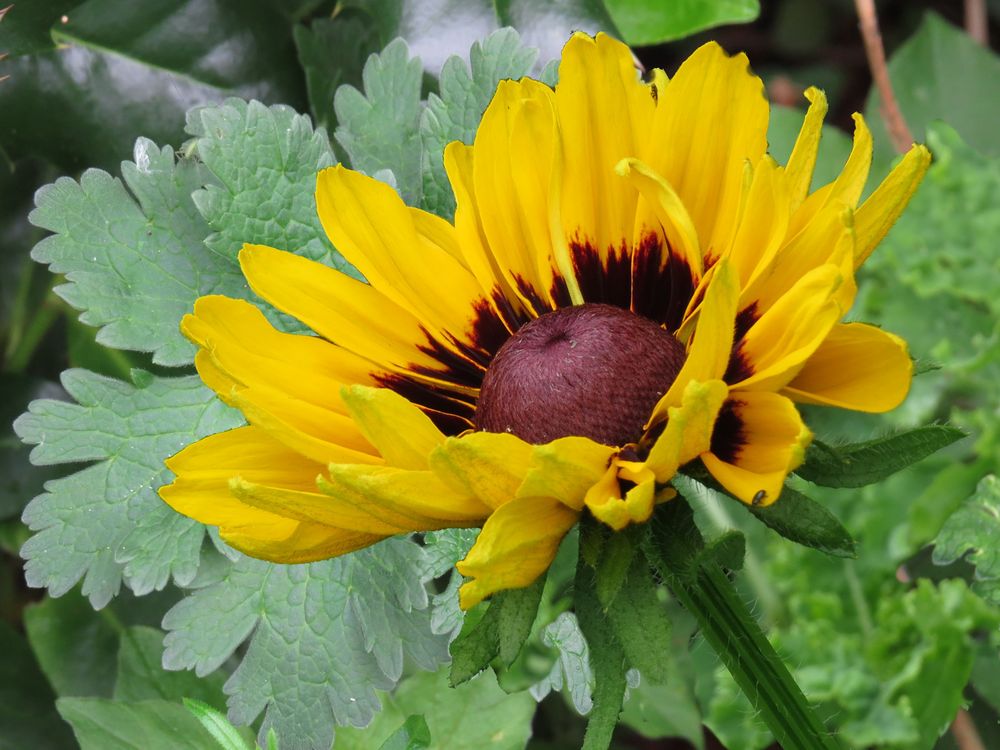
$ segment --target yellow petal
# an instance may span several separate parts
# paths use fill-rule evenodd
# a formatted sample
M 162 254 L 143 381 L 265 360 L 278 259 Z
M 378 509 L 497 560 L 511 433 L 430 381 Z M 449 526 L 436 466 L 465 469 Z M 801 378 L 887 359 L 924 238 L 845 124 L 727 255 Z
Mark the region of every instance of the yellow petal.
M 166 461 L 166 467 L 176 475 L 173 482 L 158 489 L 160 497 L 175 510 L 204 524 L 231 529 L 244 529 L 263 539 L 283 539 L 289 536 L 297 526 L 295 521 L 242 503 L 230 492 L 229 481 L 239 473 L 256 481 L 293 489 L 308 489 L 315 486 L 315 478 L 324 467 L 289 449 L 256 427 L 248 426 L 213 435 L 192 444 Z
M 332 344 L 312 336 L 284 334 L 274 330 L 257 308 L 244 301 L 218 296 L 205 296 L 196 301 L 193 315 L 186 315 L 180 326 L 186 336 L 203 348 L 195 360 L 204 381 L 232 405 L 251 403 L 255 413 L 267 412 L 298 430 L 326 443 L 337 445 L 343 450 L 341 458 L 350 462 L 377 462 L 377 453 L 347 416 L 347 411 L 338 394 L 344 382 L 369 382 L 371 378 L 369 363 Z M 325 462 L 333 459 L 333 454 L 324 453 L 316 458 Z
M 251 482 L 240 476 L 230 480 L 230 489 L 234 497 L 245 504 L 289 519 L 363 533 L 388 536 L 411 531 L 408 527 L 395 525 L 373 516 L 364 510 L 339 498 L 318 492 L 314 485 L 310 491 L 290 489 Z
M 389 466 L 406 469 L 427 469 L 429 453 L 444 440 L 444 436 L 425 413 L 402 396 L 388 389 L 356 385 L 342 388 L 341 396 L 360 430 L 385 459 Z
M 789 210 L 794 212 L 806 198 L 811 184 L 821 138 L 823 122 L 828 109 L 825 93 L 816 87 L 810 87 L 804 93 L 810 104 L 786 167 L 789 189 Z
M 826 200 L 830 202 L 838 201 L 853 208 L 857 205 L 866 183 L 871 164 L 873 149 L 872 135 L 862 115 L 856 112 L 853 116 L 855 126 L 852 150 L 843 170 L 833 183 L 833 190 Z
M 667 422 L 662 433 L 656 438 L 643 465 L 653 472 L 657 482 L 663 483 L 671 480 L 678 468 L 709 449 L 716 419 L 720 409 L 728 394 L 728 388 L 722 380 L 713 380 L 702 383 L 691 379 L 685 388 L 681 406 L 669 406 Z
M 346 503 L 351 504 L 386 523 L 413 531 L 420 531 L 459 526 L 476 526 L 489 515 L 491 509 L 469 494 L 460 493 L 429 471 L 413 471 L 384 467 L 332 464 L 329 468 L 329 477 L 321 477 L 316 481 L 320 491 Z
M 695 281 L 700 278 L 703 270 L 702 260 L 697 231 L 680 198 L 664 178 L 638 159 L 631 158 L 621 160 L 614 169 L 618 175 L 627 179 L 644 197 L 663 231 L 671 253 L 675 253 L 692 270 Z M 663 253 L 664 266 L 669 257 L 669 253 Z
M 314 336 L 286 334 L 275 330 L 259 309 L 248 302 L 216 295 L 201 296 L 195 303 L 193 314 L 185 316 L 181 323 L 181 329 L 185 336 L 201 347 L 210 349 L 227 371 L 242 373 L 244 380 L 266 377 L 281 383 L 291 393 L 301 393 L 300 399 L 319 403 L 329 403 L 332 390 L 335 398 L 341 383 L 372 383 L 370 363 L 350 352 Z
M 531 465 L 518 492 L 518 497 L 552 497 L 575 511 L 582 510 L 585 495 L 592 485 L 601 479 L 616 449 L 612 447 L 603 445 L 586 438 L 573 436 L 558 439 L 547 444 L 533 447 Z
M 852 209 L 856 207 L 862 193 L 869 172 L 872 156 L 872 137 L 863 117 L 856 112 L 853 116 L 855 124 L 854 139 L 851 153 L 843 169 L 834 182 L 830 183 L 811 194 L 793 214 L 790 223 L 789 234 L 793 237 L 808 226 L 821 212 L 831 207 L 845 206 Z
M 264 246 L 245 245 L 239 255 L 242 270 L 254 292 L 280 310 L 293 316 L 327 339 L 387 370 L 409 372 L 416 366 L 431 370 L 442 370 L 441 362 L 420 349 L 429 340 L 418 318 L 369 285 L 324 265 L 300 256 Z
M 868 257 L 899 217 L 918 187 L 931 162 L 931 154 L 925 146 L 915 145 L 872 194 L 858 209 L 855 215 L 855 227 L 857 239 L 855 265 L 860 266 Z
M 775 390 L 790 382 L 845 312 L 837 303 L 836 294 L 843 281 L 842 269 L 830 264 L 812 270 L 775 303 L 748 331 L 734 354 L 734 360 L 726 379 L 732 387 L 757 390 Z
M 735 272 L 724 258 L 714 267 L 704 299 L 699 309 L 696 329 L 688 348 L 687 357 L 680 372 L 668 391 L 655 407 L 649 425 L 666 418 L 668 407 L 680 405 L 688 385 L 691 381 L 705 382 L 722 378 L 729 364 L 733 343 L 737 301 L 739 296 L 739 289 Z
M 456 564 L 458 571 L 469 580 L 462 585 L 459 593 L 461 609 L 467 610 L 497 591 L 527 587 L 547 570 L 555 556 L 562 539 L 577 521 L 578 514 L 553 498 L 525 497 L 516 499 L 500 507 L 487 520 L 476 542 L 463 561 Z
M 446 146 L 444 152 L 444 165 L 457 202 L 454 219 L 456 236 L 465 264 L 479 281 L 482 289 L 499 289 L 505 299 L 513 301 L 518 299 L 518 294 L 510 285 L 506 275 L 490 248 L 479 209 L 479 201 L 476 196 L 473 172 L 474 168 L 474 148 L 459 141 L 453 141 Z
M 786 238 L 789 220 L 789 187 L 784 171 L 768 156 L 764 156 L 755 167 L 741 219 L 731 246 L 726 254 L 736 271 L 741 287 L 746 287 L 770 265 Z
M 705 255 L 718 255 L 718 250 L 731 240 L 741 197 L 744 163 L 756 164 L 765 152 L 769 109 L 761 80 L 750 73 L 748 60 L 743 53 L 729 58 L 716 43 L 710 42 L 699 48 L 680 67 L 663 91 L 659 92 L 652 128 L 644 151 L 637 154 L 669 183 L 681 198 L 697 229 L 702 250 Z
M 615 167 L 622 159 L 638 155 L 647 138 L 655 106 L 650 87 L 641 82 L 630 51 L 626 45 L 604 34 L 598 34 L 596 38 L 577 32 L 564 47 L 555 94 L 564 154 L 561 192 L 562 226 L 568 241 L 591 245 L 602 261 L 612 252 L 631 245 L 638 197 L 634 190 L 627 189 L 614 174 Z
M 432 213 L 413 207 L 407 207 L 418 237 L 431 254 L 441 250 L 454 258 L 461 265 L 468 268 L 460 245 L 458 236 L 453 225 L 444 219 Z
M 701 458 L 709 472 L 732 494 L 744 502 L 756 505 L 767 505 L 778 499 L 787 475 L 801 464 L 812 436 L 792 402 L 783 396 L 768 392 L 735 392 L 726 406 L 727 416 L 720 416 L 710 453 L 703 454 Z
M 331 461 L 380 464 L 383 460 L 363 437 L 351 419 L 343 414 L 289 397 L 282 391 L 274 388 L 248 387 L 220 367 L 210 351 L 202 350 L 196 354 L 195 365 L 202 380 L 217 393 L 224 402 L 242 412 L 249 423 L 261 428 L 293 450 L 321 464 Z
M 553 201 L 554 171 L 559 149 L 552 90 L 537 81 L 525 79 L 521 81 L 501 81 L 483 117 L 475 138 L 472 170 L 473 188 L 483 232 L 508 288 L 514 291 L 524 308 L 540 314 L 567 302 L 559 293 L 552 230 L 552 215 L 559 210 Z
M 281 540 L 262 539 L 244 531 L 221 531 L 220 535 L 232 547 L 252 557 L 285 564 L 298 564 L 322 560 L 356 551 L 380 541 L 385 537 L 332 528 L 316 524 L 298 523 L 294 531 L 287 537 Z
M 477 497 L 482 503 L 494 509 L 514 499 L 528 469 L 532 454 L 532 446 L 511 434 L 501 433 L 474 432 L 458 437 L 449 437 L 430 454 L 430 468 L 442 479 L 460 491 Z
M 430 242 L 421 242 L 409 209 L 391 186 L 338 165 L 319 172 L 317 179 L 316 201 L 321 222 L 334 245 L 364 276 L 377 290 L 411 312 L 435 331 L 463 332 L 468 328 L 475 303 L 484 297 L 483 291 L 471 273 L 449 253 Z M 433 293 L 441 288 L 448 289 L 448 294 Z
M 800 403 L 821 404 L 859 411 L 877 413 L 888 411 L 902 403 L 910 387 L 913 365 L 908 353 L 905 341 L 894 335 L 872 326 L 859 323 L 836 325 L 798 374 L 781 392 Z

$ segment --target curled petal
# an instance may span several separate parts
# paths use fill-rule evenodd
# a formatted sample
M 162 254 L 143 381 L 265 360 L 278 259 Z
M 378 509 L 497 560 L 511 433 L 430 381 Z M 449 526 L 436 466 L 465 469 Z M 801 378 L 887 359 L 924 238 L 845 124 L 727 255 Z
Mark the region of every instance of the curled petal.
M 652 471 L 647 468 L 635 467 L 628 467 L 627 471 L 629 478 L 627 488 L 623 491 L 620 473 L 623 466 L 616 460 L 607 470 L 601 480 L 588 491 L 584 503 L 595 517 L 618 532 L 628 525 L 634 523 L 643 523 L 650 518 L 655 504 L 674 497 L 677 493 L 671 488 L 663 488 L 658 492 L 656 488 L 656 479 Z

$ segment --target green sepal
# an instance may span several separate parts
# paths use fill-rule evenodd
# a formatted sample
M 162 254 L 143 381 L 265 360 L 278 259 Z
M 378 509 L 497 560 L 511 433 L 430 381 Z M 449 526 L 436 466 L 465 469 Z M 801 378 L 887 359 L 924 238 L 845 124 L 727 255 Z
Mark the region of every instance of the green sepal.
M 966 436 L 965 432 L 953 426 L 932 424 L 896 433 L 872 440 L 835 447 L 815 440 L 807 453 L 805 463 L 795 471 L 801 477 L 815 484 L 835 488 L 856 488 L 876 483 Z
M 449 681 L 452 687 L 456 687 L 481 672 L 497 657 L 506 668 L 513 663 L 529 635 L 536 616 L 546 577 L 543 575 L 528 587 L 499 592 L 492 597 L 485 612 L 479 618 L 474 614 L 467 615 L 466 624 L 459 635 L 451 645 L 452 662 Z
M 647 525 L 631 526 L 619 532 L 613 532 L 602 524 L 593 524 L 581 538 L 580 564 L 592 568 L 594 573 L 594 588 L 601 610 L 610 621 L 614 635 L 624 651 L 628 665 L 636 668 L 654 682 L 661 683 L 666 680 L 669 669 L 669 661 L 671 630 L 664 603 L 660 600 L 650 566 L 640 551 L 646 543 L 649 530 Z
M 582 750 L 606 750 L 609 746 L 622 707 L 626 686 L 626 660 L 624 651 L 616 636 L 611 620 L 602 607 L 597 592 L 598 572 L 582 552 L 588 548 L 587 537 L 601 533 L 592 519 L 585 519 L 581 524 L 581 552 L 576 571 L 574 607 L 578 622 L 588 644 L 591 670 L 594 678 L 593 706 L 589 715 Z
M 850 533 L 833 513 L 820 504 L 798 491 L 786 486 L 777 501 L 766 507 L 743 506 L 753 515 L 770 528 L 789 540 L 837 557 L 856 558 L 856 543 Z
M 669 675 L 671 659 L 671 623 L 666 608 L 665 600 L 661 600 L 649 565 L 643 554 L 633 556 L 625 581 L 613 603 L 607 610 L 615 635 L 625 654 L 627 663 L 651 681 L 658 684 L 666 683 Z
M 409 716 L 400 728 L 384 741 L 379 750 L 425 750 L 430 747 L 431 741 L 430 731 L 423 715 L 414 714 Z
M 596 559 L 586 560 L 595 570 L 596 576 L 595 587 L 599 602 L 605 610 L 609 609 L 616 600 L 626 583 L 635 554 L 642 541 L 642 536 L 645 532 L 645 526 L 632 526 L 620 532 L 614 532 L 602 525 L 599 529 L 594 529 L 592 534 L 586 535 L 602 540 Z

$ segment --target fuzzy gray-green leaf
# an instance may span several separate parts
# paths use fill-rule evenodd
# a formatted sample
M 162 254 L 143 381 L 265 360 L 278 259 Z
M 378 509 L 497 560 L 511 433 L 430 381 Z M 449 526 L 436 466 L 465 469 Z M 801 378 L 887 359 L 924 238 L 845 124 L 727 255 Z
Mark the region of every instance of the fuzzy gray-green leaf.
M 24 511 L 23 520 L 36 533 L 22 548 L 28 585 L 49 588 L 51 595 L 60 596 L 83 578 L 83 592 L 98 609 L 118 593 L 123 578 L 136 594 L 162 589 L 171 578 L 182 584 L 192 581 L 197 571 L 204 527 L 172 511 L 155 492 L 170 476 L 162 461 L 199 438 L 240 424 L 240 416 L 217 400 L 197 377 L 152 378 L 139 387 L 82 370 L 67 370 L 62 377 L 63 386 L 77 404 L 46 399 L 34 401 L 14 425 L 21 440 L 34 446 L 30 460 L 39 465 L 96 461 L 91 465 L 66 477 L 48 482 L 45 493 L 33 499 Z

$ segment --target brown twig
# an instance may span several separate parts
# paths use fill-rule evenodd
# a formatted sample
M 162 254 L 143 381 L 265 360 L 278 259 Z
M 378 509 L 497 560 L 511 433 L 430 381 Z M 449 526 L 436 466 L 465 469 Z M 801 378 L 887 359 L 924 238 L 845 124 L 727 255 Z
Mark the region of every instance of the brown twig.
M 970 37 L 979 44 L 985 47 L 989 47 L 989 38 L 987 4 L 985 0 L 965 0 L 964 9 L 965 23 L 965 27 Z
M 951 731 L 956 744 L 960 750 L 987 750 L 968 712 L 960 708 L 951 726 Z
M 882 116 L 896 150 L 902 153 L 908 149 L 914 140 L 896 101 L 889 78 L 874 0 L 854 0 L 859 18 L 859 24 L 871 73 L 882 100 Z

